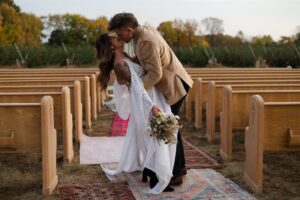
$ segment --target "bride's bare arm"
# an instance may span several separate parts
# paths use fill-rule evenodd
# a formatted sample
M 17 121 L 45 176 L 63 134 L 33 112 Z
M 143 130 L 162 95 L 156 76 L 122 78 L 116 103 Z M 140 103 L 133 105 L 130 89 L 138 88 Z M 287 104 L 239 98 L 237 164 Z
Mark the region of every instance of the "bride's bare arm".
M 114 66 L 114 71 L 116 76 L 117 82 L 121 85 L 126 85 L 130 84 L 131 80 L 131 77 L 129 67 L 125 61 L 121 60 L 117 62 L 116 62 Z

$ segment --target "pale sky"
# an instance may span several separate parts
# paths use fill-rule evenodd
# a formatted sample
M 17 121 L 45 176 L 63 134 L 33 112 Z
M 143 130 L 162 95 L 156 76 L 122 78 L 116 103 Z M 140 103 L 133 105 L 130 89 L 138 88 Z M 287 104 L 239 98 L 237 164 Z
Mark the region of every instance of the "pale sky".
M 69 13 L 82 15 L 90 19 L 94 19 L 100 16 L 105 16 L 109 19 L 115 14 L 121 12 L 131 12 L 136 16 L 140 24 L 148 23 L 156 27 L 162 22 L 168 20 L 181 19 L 185 21 L 189 19 L 196 20 L 201 26 L 201 20 L 208 17 L 215 17 L 223 20 L 225 32 L 225 34 L 235 35 L 239 30 L 243 31 L 246 36 L 257 36 L 270 34 L 276 41 L 282 36 L 290 36 L 296 33 L 296 27 L 300 25 L 300 0 L 105 0 L 107 1 L 99 0 L 15 0 L 15 3 L 20 6 L 22 11 L 36 14 L 38 16 L 45 16 L 49 14 L 62 14 Z

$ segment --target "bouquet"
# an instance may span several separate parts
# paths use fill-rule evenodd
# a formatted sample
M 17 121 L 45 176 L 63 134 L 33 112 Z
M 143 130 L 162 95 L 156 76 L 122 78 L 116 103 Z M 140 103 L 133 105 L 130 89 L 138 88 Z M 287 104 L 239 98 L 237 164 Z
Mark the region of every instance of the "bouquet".
M 174 116 L 166 115 L 161 112 L 157 112 L 159 113 L 150 120 L 150 136 L 154 138 L 159 142 L 159 141 L 163 141 L 166 144 L 170 144 L 168 143 L 174 144 L 178 141 L 177 140 L 174 134 L 173 134 L 176 129 L 180 129 L 182 127 L 179 122 L 179 118 L 178 116 Z

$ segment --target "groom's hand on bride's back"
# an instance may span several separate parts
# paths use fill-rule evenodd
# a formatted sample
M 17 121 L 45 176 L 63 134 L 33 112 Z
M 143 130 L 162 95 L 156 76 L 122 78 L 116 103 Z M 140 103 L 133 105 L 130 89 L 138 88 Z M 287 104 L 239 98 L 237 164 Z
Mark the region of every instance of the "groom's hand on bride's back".
M 159 108 L 158 107 L 154 105 L 155 106 L 153 106 L 151 111 L 153 116 L 155 116 L 160 112 L 161 112 Z

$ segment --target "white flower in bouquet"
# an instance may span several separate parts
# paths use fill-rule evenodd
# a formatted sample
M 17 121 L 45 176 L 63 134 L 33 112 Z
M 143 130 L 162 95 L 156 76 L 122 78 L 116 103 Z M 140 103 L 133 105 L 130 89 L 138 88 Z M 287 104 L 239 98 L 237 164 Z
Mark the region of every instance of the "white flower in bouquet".
M 166 115 L 161 112 L 160 112 L 150 120 L 150 136 L 154 138 L 159 142 L 159 141 L 163 141 L 165 144 L 169 144 L 170 143 L 175 144 L 177 141 L 175 136 L 174 133 L 177 130 L 175 129 L 179 129 L 182 127 L 179 122 L 179 118 L 180 119 L 178 116 L 174 116 Z

